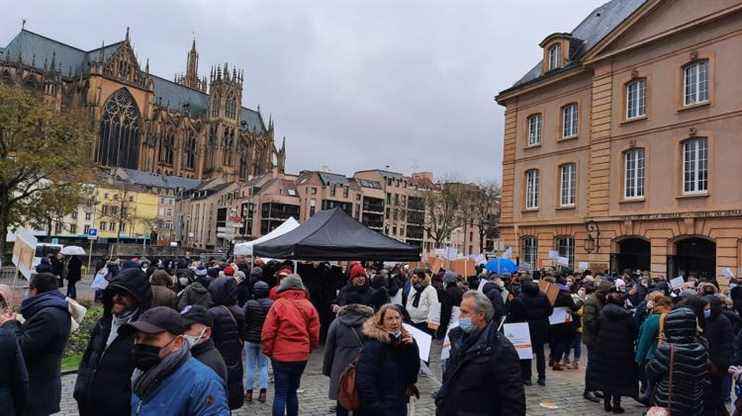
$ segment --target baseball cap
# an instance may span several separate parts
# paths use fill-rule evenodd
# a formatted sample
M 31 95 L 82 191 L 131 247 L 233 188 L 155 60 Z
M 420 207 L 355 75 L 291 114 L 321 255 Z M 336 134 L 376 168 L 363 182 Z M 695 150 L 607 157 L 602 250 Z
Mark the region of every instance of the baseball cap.
M 208 327 L 213 327 L 213 318 L 209 315 L 208 311 L 204 306 L 200 305 L 186 305 L 180 313 L 186 325 L 189 326 L 195 323 L 203 324 Z
M 152 335 L 167 332 L 177 335 L 183 334 L 186 328 L 186 324 L 180 314 L 176 311 L 168 307 L 162 306 L 158 306 L 145 311 L 136 321 L 126 324 L 121 327 L 120 331 L 131 332 L 136 331 Z

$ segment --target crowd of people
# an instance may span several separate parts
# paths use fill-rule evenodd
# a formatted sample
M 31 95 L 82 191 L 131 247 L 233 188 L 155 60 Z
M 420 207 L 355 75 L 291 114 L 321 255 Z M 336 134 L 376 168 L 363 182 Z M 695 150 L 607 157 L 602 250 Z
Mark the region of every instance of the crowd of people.
M 95 285 L 95 299 L 102 304 L 103 314 L 93 327 L 77 375 L 73 393 L 80 415 L 225 415 L 255 401 L 268 403 L 269 374 L 274 375 L 273 416 L 299 415 L 298 390 L 311 353 L 323 344 L 322 373 L 329 378 L 329 399 L 337 401 L 336 415 L 406 416 L 409 402 L 420 395 L 416 385 L 424 366 L 413 332 L 421 331 L 450 344 L 450 351 L 443 363 L 441 386 L 433 395 L 438 416 L 470 415 L 525 415 L 525 386 L 532 385 L 534 360 L 537 385 L 546 386 L 547 366 L 554 372 L 579 369 L 584 344 L 586 352 L 584 399 L 602 403 L 606 412 L 623 413 L 622 399 L 626 398 L 679 415 L 726 415 L 734 383 L 742 376 L 741 285 L 734 279 L 722 294 L 716 281 L 689 276 L 680 287 L 671 288 L 665 279 L 638 272 L 619 275 L 560 272 L 498 274 L 482 272 L 465 278 L 450 271 L 353 262 L 332 272 L 329 265 L 314 264 L 300 276 L 292 263 L 252 263 L 240 256 L 233 261 L 177 259 L 168 261 L 126 260 L 100 265 Z M 9 415 L 48 415 L 60 411 L 62 355 L 76 321 L 74 301 L 60 292 L 59 275 L 43 266 L 30 278 L 28 295 L 21 303 L 10 289 L 0 285 L 0 407 Z M 528 323 L 533 360 L 522 360 L 502 329 L 505 323 Z M 563 319 L 551 322 L 556 310 L 564 312 Z M 430 319 L 436 308 L 441 316 Z

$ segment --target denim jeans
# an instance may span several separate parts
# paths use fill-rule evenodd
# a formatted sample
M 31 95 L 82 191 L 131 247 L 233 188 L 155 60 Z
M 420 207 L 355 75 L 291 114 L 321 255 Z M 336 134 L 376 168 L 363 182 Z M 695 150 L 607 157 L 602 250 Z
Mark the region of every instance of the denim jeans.
M 306 361 L 296 362 L 284 362 L 273 360 L 272 362 L 274 374 L 275 392 L 273 406 L 273 416 L 298 416 L 298 400 L 297 391 L 300 385 L 301 377 L 307 363 Z
M 579 362 L 581 357 L 582 335 L 579 331 L 573 339 L 572 344 L 570 349 L 574 351 L 573 358 L 575 362 Z M 569 351 L 568 349 L 566 356 L 566 358 L 569 358 Z
M 68 279 L 67 286 L 67 297 L 71 298 L 72 299 L 76 299 L 77 292 L 76 291 L 76 281 L 69 281 Z
M 254 386 L 256 375 L 259 377 L 259 389 L 268 389 L 268 358 L 261 352 L 261 345 L 256 343 L 246 342 L 244 347 L 245 377 L 244 382 L 245 390 L 252 390 Z

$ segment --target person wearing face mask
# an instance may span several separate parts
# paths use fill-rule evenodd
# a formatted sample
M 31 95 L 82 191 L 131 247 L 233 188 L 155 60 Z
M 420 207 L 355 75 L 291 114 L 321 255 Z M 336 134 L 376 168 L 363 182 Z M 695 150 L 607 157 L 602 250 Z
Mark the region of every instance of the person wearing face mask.
M 225 383 L 213 370 L 193 357 L 190 352 L 190 345 L 183 335 L 185 330 L 186 324 L 179 313 L 168 307 L 154 307 L 142 313 L 136 321 L 124 325 L 119 332 L 125 334 L 134 334 L 134 343 L 131 353 L 135 368 L 131 379 L 132 387 L 131 405 L 132 415 L 143 416 L 159 416 L 164 414 L 196 416 L 229 415 Z
M 703 298 L 707 302 L 704 311 L 704 316 L 706 324 L 703 335 L 708 340 L 709 348 L 709 357 L 711 361 L 710 371 L 711 386 L 708 399 L 704 401 L 707 416 L 720 415 L 729 413 L 723 413 L 724 405 L 722 398 L 722 390 L 723 382 L 728 370 L 733 354 L 733 341 L 734 335 L 731 324 L 727 318 L 722 312 L 722 302 L 718 296 L 709 295 Z
M 216 348 L 214 342 L 211 338 L 213 323 L 213 319 L 209 314 L 207 309 L 200 305 L 195 305 L 191 306 L 187 306 L 180 312 L 186 325 L 186 329 L 183 337 L 188 341 L 192 356 L 213 370 L 226 384 L 227 380 L 227 368 L 224 360 L 220 353 Z
M 111 416 L 130 414 L 130 403 L 131 397 L 130 380 L 134 367 L 130 352 L 134 342 L 133 334 L 122 335 L 119 330 L 124 324 L 137 319 L 140 314 L 150 307 L 152 296 L 151 287 L 143 271 L 137 268 L 123 270 L 107 287 L 103 293 L 104 312 L 91 331 L 90 338 L 79 368 L 73 395 L 78 404 L 80 416 L 103 414 Z
M 431 278 L 423 269 L 417 269 L 413 274 L 411 278 L 412 287 L 407 299 L 406 310 L 409 315 L 411 323 L 414 327 L 427 333 L 431 332 L 427 325 L 428 316 L 431 307 L 439 301 L 436 290 L 431 284 Z
M 523 283 L 522 292 L 512 301 L 508 321 L 513 323 L 524 322 L 528 323 L 533 351 L 536 361 L 538 376 L 538 385 L 545 386 L 546 369 L 544 347 L 548 338 L 549 323 L 548 319 L 553 311 L 553 307 L 543 292 L 539 290 L 538 285 L 530 280 Z M 522 378 L 525 385 L 532 385 L 532 360 L 520 360 Z
M 420 366 L 418 347 L 411 335 L 402 325 L 402 312 L 398 305 L 386 304 L 381 307 L 379 311 L 363 323 L 362 334 L 367 340 L 363 347 L 356 368 L 356 386 L 360 403 L 360 414 L 364 416 L 405 416 L 407 412 L 407 403 L 409 395 L 416 392 L 415 384 Z
M 464 294 L 460 309 L 459 327 L 452 329 L 449 334 L 451 341 L 451 352 L 443 377 L 443 383 L 435 398 L 438 416 L 475 415 L 524 416 L 527 408 L 518 354 L 512 344 L 499 330 L 499 322 L 493 321 L 494 311 L 492 304 L 486 296 L 479 292 L 470 290 Z
M 15 319 L 15 315 L 0 314 L 0 327 L 15 330 L 17 339 L 22 351 L 29 377 L 29 390 L 33 396 L 33 400 L 29 400 L 23 415 L 38 416 L 60 412 L 61 388 L 61 365 L 62 357 L 71 329 L 71 320 L 68 303 L 58 288 L 57 276 L 47 273 L 33 274 L 29 286 L 30 296 L 22 302 L 20 311 L 25 321 L 21 326 Z

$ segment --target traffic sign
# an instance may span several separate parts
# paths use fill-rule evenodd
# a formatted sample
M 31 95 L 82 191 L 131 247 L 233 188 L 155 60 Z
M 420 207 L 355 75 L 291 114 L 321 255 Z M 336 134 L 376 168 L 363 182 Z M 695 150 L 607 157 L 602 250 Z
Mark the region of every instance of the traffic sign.
M 95 228 L 89 228 L 87 234 L 88 239 L 91 240 L 96 240 L 98 237 L 97 229 Z

